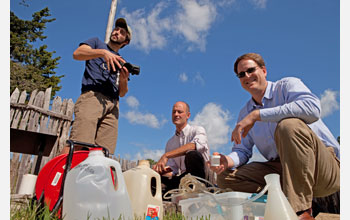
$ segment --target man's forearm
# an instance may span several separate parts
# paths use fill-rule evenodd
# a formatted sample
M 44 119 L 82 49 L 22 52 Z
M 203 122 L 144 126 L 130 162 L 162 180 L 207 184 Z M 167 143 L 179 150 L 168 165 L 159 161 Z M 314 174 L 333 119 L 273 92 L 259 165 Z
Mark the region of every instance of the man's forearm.
M 173 158 L 185 155 L 186 153 L 187 152 L 191 150 L 196 150 L 196 146 L 195 143 L 189 143 L 187 144 L 186 144 L 182 146 L 171 151 L 165 153 L 165 156 L 168 158 Z
M 128 80 L 126 79 L 127 80 L 123 79 L 120 79 L 119 86 L 119 95 L 120 97 L 124 97 L 125 95 L 128 91 Z
M 92 49 L 90 46 L 86 45 L 82 45 L 76 49 L 73 54 L 73 58 L 77 60 L 87 60 L 94 59 L 99 57 L 103 57 L 104 55 L 105 50 L 103 49 Z

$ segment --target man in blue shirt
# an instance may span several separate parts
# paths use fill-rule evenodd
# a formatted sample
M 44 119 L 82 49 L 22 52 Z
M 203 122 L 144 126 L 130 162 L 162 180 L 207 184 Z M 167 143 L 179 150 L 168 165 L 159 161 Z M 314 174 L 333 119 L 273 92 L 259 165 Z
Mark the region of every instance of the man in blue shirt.
M 113 155 L 116 145 L 118 130 L 119 106 L 119 97 L 123 97 L 128 91 L 128 85 L 129 73 L 127 68 L 120 64 L 125 62 L 118 52 L 121 48 L 130 43 L 132 33 L 130 28 L 124 18 L 118 18 L 115 23 L 115 27 L 111 34 L 109 42 L 107 44 L 96 38 L 92 38 L 80 43 L 79 47 L 73 52 L 73 58 L 77 60 L 81 60 L 85 61 L 85 69 L 82 81 L 81 94 L 75 104 L 74 111 L 75 116 L 70 135 L 71 140 L 100 145 L 107 148 Z M 66 145 L 60 153 L 68 153 L 70 148 Z M 75 149 L 82 149 L 78 145 Z
M 340 190 L 339 144 L 320 118 L 321 108 L 319 99 L 305 86 L 301 80 L 293 77 L 284 78 L 275 82 L 266 81 L 267 71 L 263 58 L 259 54 L 249 53 L 239 57 L 234 64 L 234 70 L 240 80 L 241 86 L 253 96 L 240 111 L 236 125 L 232 133 L 231 141 L 235 142 L 230 155 L 221 155 L 220 167 L 211 167 L 218 175 L 217 181 L 220 188 L 230 188 L 236 191 L 255 193 L 261 191 L 265 184 L 264 176 L 271 173 L 277 173 L 281 175 L 282 188 L 290 203 L 300 219 L 313 219 L 311 206 L 313 197 L 325 197 Z M 252 154 L 254 144 L 268 162 L 257 162 L 247 163 Z

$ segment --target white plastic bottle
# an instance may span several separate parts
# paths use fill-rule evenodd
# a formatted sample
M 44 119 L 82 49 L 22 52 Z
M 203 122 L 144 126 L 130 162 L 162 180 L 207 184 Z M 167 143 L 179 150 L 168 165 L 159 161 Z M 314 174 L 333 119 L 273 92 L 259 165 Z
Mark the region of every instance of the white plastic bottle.
M 267 184 L 268 195 L 267 196 L 267 201 L 265 209 L 264 220 L 298 220 L 298 218 L 295 212 L 288 201 L 281 188 L 280 181 L 280 176 L 277 174 L 269 174 L 264 177 L 264 178 Z
M 219 153 L 218 152 L 214 152 L 210 159 L 211 165 L 212 166 L 220 166 L 220 157 L 221 157 Z
M 125 180 L 132 204 L 133 210 L 135 215 L 140 218 L 143 219 L 161 219 L 163 218 L 163 212 L 162 199 L 161 184 L 160 175 L 156 172 L 150 168 L 149 161 L 145 160 L 140 160 L 138 166 L 134 168 L 128 170 L 123 173 Z
M 64 187 L 63 202 L 63 216 L 64 220 L 102 219 L 113 219 L 117 220 L 121 215 L 124 220 L 133 220 L 133 214 L 130 199 L 126 188 L 124 179 L 120 165 L 117 161 L 105 157 L 102 151 L 102 148 L 91 148 L 87 159 L 83 161 L 67 173 Z

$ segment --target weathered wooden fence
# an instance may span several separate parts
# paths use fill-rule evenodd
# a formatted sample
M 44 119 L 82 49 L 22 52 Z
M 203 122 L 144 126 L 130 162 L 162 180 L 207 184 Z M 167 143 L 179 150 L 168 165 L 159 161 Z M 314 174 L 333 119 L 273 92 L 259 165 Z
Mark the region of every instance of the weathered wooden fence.
M 69 136 L 69 132 L 73 119 L 73 112 L 74 104 L 72 99 L 65 99 L 62 101 L 61 97 L 58 96 L 53 99 L 50 107 L 51 88 L 47 88 L 45 92 L 34 90 L 31 94 L 28 101 L 28 95 L 26 91 L 21 92 L 17 89 L 11 94 L 10 103 L 10 128 L 15 129 L 36 132 L 44 134 L 48 134 L 58 136 L 49 156 L 43 158 L 40 165 L 40 169 L 50 160 L 58 155 L 66 143 Z M 17 194 L 23 175 L 29 173 L 33 174 L 37 158 L 37 156 L 28 154 L 11 152 L 10 155 L 10 178 L 11 194 Z M 110 158 L 117 160 L 121 165 L 122 171 L 125 171 L 136 166 L 137 162 L 122 159 L 113 155 Z M 215 173 L 209 171 L 207 177 L 211 182 L 216 183 Z
M 50 105 L 51 88 L 47 88 L 45 92 L 34 90 L 31 94 L 28 102 L 27 99 L 28 93 L 25 91 L 20 92 L 17 88 L 11 95 L 10 102 L 10 128 L 48 134 L 57 136 L 56 142 L 53 147 L 49 157 L 44 157 L 41 163 L 41 167 L 48 161 L 57 155 L 63 147 L 68 137 L 68 133 L 71 125 L 74 105 L 73 101 L 65 99 L 62 101 L 61 97 L 55 97 L 53 101 L 51 110 L 49 109 Z M 34 169 L 33 163 L 34 165 L 38 156 L 16 153 L 11 153 L 10 174 L 11 193 L 17 193 L 23 175 L 27 173 L 33 173 Z

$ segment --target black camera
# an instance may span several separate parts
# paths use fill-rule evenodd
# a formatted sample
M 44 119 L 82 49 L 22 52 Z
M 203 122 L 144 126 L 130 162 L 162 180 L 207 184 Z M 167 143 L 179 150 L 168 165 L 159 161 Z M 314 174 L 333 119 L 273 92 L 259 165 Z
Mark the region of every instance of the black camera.
M 139 75 L 140 71 L 140 67 L 127 62 L 123 64 L 121 63 L 120 63 L 122 66 L 123 68 L 123 66 L 127 68 L 129 72 L 133 75 Z
M 130 74 L 131 73 L 133 75 L 139 75 L 140 71 L 140 67 L 136 65 L 134 65 L 130 63 L 126 62 L 127 63 L 123 63 L 119 61 L 119 62 L 122 67 L 126 67 Z M 118 74 L 116 73 L 120 70 L 119 69 L 116 65 L 114 66 L 118 69 L 115 71 L 111 70 L 110 73 L 113 74 Z

